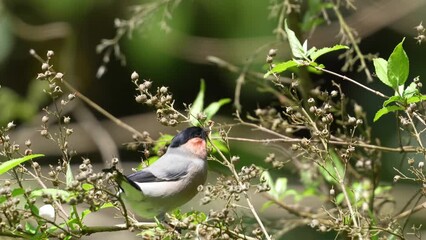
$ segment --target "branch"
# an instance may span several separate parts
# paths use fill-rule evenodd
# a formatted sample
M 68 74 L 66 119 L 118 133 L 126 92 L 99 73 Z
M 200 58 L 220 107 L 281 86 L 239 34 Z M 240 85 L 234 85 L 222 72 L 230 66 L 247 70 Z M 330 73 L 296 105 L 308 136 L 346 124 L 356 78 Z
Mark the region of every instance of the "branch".
M 353 143 L 347 142 L 343 142 L 332 140 L 331 139 L 328 143 L 332 145 L 338 145 L 358 147 L 383 151 L 388 152 L 410 152 L 415 153 L 419 152 L 419 148 L 414 146 L 391 147 L 387 147 L 383 146 L 361 143 L 351 142 Z M 237 141 L 247 142 L 264 143 L 266 144 L 274 142 L 295 143 L 299 143 L 303 140 L 302 139 L 296 138 L 290 138 L 286 137 L 286 139 L 279 138 L 271 139 L 255 139 L 235 137 L 227 137 L 227 139 Z M 311 141 L 318 142 L 318 140 L 317 140 L 313 140 Z
M 395 219 L 399 219 L 404 218 L 416 212 L 426 209 L 426 201 L 418 205 L 413 208 L 399 214 L 393 217 Z
M 153 222 L 137 222 L 139 223 L 134 223 L 131 225 L 124 224 L 120 224 L 112 226 L 93 226 L 87 227 L 87 226 L 82 229 L 78 232 L 84 235 L 90 235 L 94 233 L 101 232 L 110 232 L 121 231 L 129 229 L 130 227 L 134 227 L 140 229 L 147 229 L 152 228 L 157 226 L 157 223 Z

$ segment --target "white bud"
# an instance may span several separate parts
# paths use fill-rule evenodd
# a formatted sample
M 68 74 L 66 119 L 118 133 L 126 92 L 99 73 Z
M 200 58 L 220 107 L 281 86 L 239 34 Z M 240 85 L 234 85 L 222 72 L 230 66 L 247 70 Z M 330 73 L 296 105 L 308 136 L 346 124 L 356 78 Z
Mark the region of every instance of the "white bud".
M 351 125 L 356 123 L 356 118 L 354 117 L 349 116 L 348 119 L 348 123 L 351 124 Z
M 45 70 L 43 71 L 48 70 L 49 66 L 49 64 L 47 63 L 43 63 L 42 66 L 42 70 Z
M 54 56 L 54 51 L 50 50 L 48 50 L 47 53 L 47 57 L 49 58 L 53 56 Z
M 422 161 L 418 163 L 418 168 L 423 168 L 424 166 L 424 162 Z
M 42 117 L 42 121 L 43 123 L 47 123 L 49 119 L 50 118 L 46 115 Z
M 64 78 L 63 77 L 63 73 L 59 72 L 57 74 L 56 72 L 55 78 L 60 79 Z
M 74 99 L 75 98 L 75 94 L 69 94 L 68 96 L 68 100 L 70 100 L 70 101 Z
M 39 208 L 39 216 L 51 221 L 54 221 L 55 219 L 55 210 L 53 206 L 49 204 L 46 204 Z
M 131 75 L 131 79 L 134 81 L 138 80 L 139 79 L 139 75 L 135 70 Z
M 71 119 L 69 116 L 64 116 L 64 120 L 63 120 L 65 124 L 69 124 Z
M 13 121 L 12 121 L 7 124 L 7 129 L 11 129 L 15 127 L 16 126 Z

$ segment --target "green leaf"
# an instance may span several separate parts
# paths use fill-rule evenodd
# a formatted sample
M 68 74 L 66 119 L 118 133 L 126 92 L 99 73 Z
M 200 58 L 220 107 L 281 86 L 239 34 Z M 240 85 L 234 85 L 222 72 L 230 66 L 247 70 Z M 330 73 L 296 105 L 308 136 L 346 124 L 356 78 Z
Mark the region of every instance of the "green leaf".
M 292 67 L 294 67 L 298 65 L 298 63 L 297 62 L 293 60 L 291 60 L 277 64 L 269 71 L 264 75 L 264 79 L 273 73 L 281 73 Z
M 405 39 L 403 39 L 395 48 L 390 56 L 388 60 L 387 73 L 388 78 L 390 83 L 394 86 L 401 86 L 404 84 L 408 77 L 409 71 L 409 60 L 407 55 L 402 46 Z
M 390 97 L 390 98 L 385 101 L 384 100 L 383 107 L 385 107 L 390 104 L 396 102 L 404 103 L 405 99 L 402 97 L 398 95 L 397 95 Z
M 388 113 L 393 112 L 400 110 L 402 110 L 405 108 L 398 106 L 393 105 L 391 106 L 384 107 L 377 111 L 376 113 L 373 121 L 375 122 L 381 118 L 384 115 Z
M 382 185 L 378 187 L 374 190 L 374 194 L 376 195 L 379 195 L 383 193 L 387 193 L 392 190 L 392 186 L 386 185 Z
M 426 100 L 426 95 L 421 95 L 419 96 L 414 96 L 407 99 L 407 103 L 409 104 L 411 103 L 415 103 Z
M 173 138 L 173 136 L 169 134 L 163 134 L 156 140 L 155 145 L 153 148 L 153 150 L 156 154 L 161 148 L 163 148 L 168 144 L 170 143 Z
M 94 188 L 95 187 L 91 184 L 87 183 L 83 183 L 82 186 L 83 190 L 88 191 Z
M 196 118 L 198 114 L 202 112 L 204 104 L 205 88 L 205 83 L 204 79 L 201 79 L 200 88 L 200 89 L 196 98 L 192 104 L 189 113 L 189 118 L 191 122 L 194 126 L 199 126 L 199 123 L 197 119 Z
M 337 175 L 336 170 L 337 170 L 340 176 L 344 176 L 345 170 L 340 158 L 334 150 L 329 150 L 329 155 L 330 157 L 326 159 L 325 163 L 319 168 L 320 172 L 326 181 L 330 183 L 337 184 L 338 184 L 337 179 Z
M 211 146 L 212 144 L 216 146 L 222 153 L 229 153 L 229 149 L 225 142 L 222 139 L 219 133 L 215 132 L 211 134 L 211 142 L 213 143 L 208 142 L 208 146 L 212 147 Z M 213 154 L 217 152 L 215 148 L 213 148 L 212 151 Z
M 266 209 L 275 204 L 273 201 L 267 201 L 262 205 L 261 210 L 262 211 L 266 210 Z
M 275 191 L 280 198 L 286 192 L 288 183 L 288 179 L 284 177 L 280 177 L 282 178 L 278 178 L 275 182 Z
M 203 112 L 207 115 L 206 121 L 210 120 L 218 111 L 222 106 L 231 102 L 231 100 L 230 98 L 226 98 L 224 99 L 220 99 L 219 101 L 215 102 L 212 103 L 207 106 Z
M 33 155 L 23 156 L 25 157 L 9 160 L 0 164 L 0 175 L 1 175 L 12 169 L 20 164 L 35 158 L 45 156 L 42 154 L 31 154 Z
M 298 59 L 302 59 L 306 58 L 306 54 L 300 42 L 297 38 L 295 32 L 288 28 L 287 21 L 286 19 L 285 21 L 285 31 L 287 34 L 287 36 L 292 53 L 294 57 Z
M 344 45 L 336 45 L 332 47 L 327 47 L 319 49 L 315 51 L 311 54 L 310 55 L 311 60 L 314 61 L 319 57 L 330 52 L 331 52 L 343 49 L 349 49 L 349 47 Z
M 386 85 L 394 89 L 396 89 L 397 86 L 392 84 L 389 80 L 388 77 L 387 73 L 388 63 L 385 59 L 381 58 L 375 58 L 374 57 L 373 62 L 375 69 L 376 74 L 380 81 L 384 83 Z
M 28 233 L 32 234 L 36 234 L 37 228 L 31 224 L 31 223 L 27 221 L 25 224 L 25 231 Z

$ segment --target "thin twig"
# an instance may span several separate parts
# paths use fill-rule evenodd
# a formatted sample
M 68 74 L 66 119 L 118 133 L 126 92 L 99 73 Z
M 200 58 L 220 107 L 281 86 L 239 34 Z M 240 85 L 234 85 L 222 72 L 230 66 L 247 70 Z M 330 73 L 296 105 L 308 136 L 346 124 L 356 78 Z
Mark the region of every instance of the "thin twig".
M 339 21 L 340 25 L 351 43 L 359 59 L 361 64 L 361 68 L 365 71 L 367 78 L 368 82 L 372 82 L 373 80 L 370 72 L 365 61 L 365 57 L 364 56 L 359 48 L 358 44 L 351 30 L 346 23 L 338 7 L 334 5 L 333 9 Z
M 393 217 L 393 219 L 399 219 L 404 218 L 416 212 L 426 209 L 426 201 L 418 205 L 413 208 L 403 212 Z
M 393 147 L 388 147 L 382 146 L 363 143 L 349 142 L 343 142 L 331 140 L 327 142 L 331 145 L 338 145 L 358 147 L 383 151 L 388 152 L 397 152 L 399 153 L 404 152 L 408 152 L 415 153 L 419 151 L 418 147 L 413 146 Z M 290 138 L 284 139 L 280 138 L 272 139 L 254 139 L 238 137 L 228 137 L 227 139 L 236 141 L 247 142 L 264 143 L 266 144 L 275 142 L 294 143 L 299 143 L 303 140 L 302 139 L 296 138 Z M 316 140 L 311 140 L 314 141 L 318 141 Z
M 389 98 L 388 96 L 376 90 L 370 88 L 356 81 L 355 80 L 348 77 L 334 72 L 326 69 L 315 66 L 314 68 L 319 71 L 320 71 L 331 74 L 332 75 L 342 78 L 344 80 L 346 80 L 365 89 L 370 92 L 374 93 L 374 94 L 384 98 Z
M 89 226 L 91 227 L 86 226 L 82 229 L 79 231 L 84 235 L 90 235 L 94 233 L 101 232 L 109 232 L 120 231 L 129 229 L 130 225 L 124 224 L 117 224 L 119 225 L 109 226 Z M 157 223 L 153 222 L 139 222 L 137 223 L 133 223 L 131 226 L 140 229 L 146 229 L 153 228 L 157 226 Z

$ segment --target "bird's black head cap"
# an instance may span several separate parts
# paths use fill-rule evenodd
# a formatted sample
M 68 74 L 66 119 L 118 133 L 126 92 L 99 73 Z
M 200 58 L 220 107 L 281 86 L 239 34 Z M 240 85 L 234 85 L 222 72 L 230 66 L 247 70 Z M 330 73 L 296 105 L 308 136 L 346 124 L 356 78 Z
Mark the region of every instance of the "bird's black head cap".
M 184 130 L 179 133 L 173 138 L 169 147 L 174 148 L 178 147 L 184 144 L 189 140 L 197 137 L 201 138 L 205 140 L 207 136 L 207 134 L 206 130 L 200 127 L 190 127 Z

